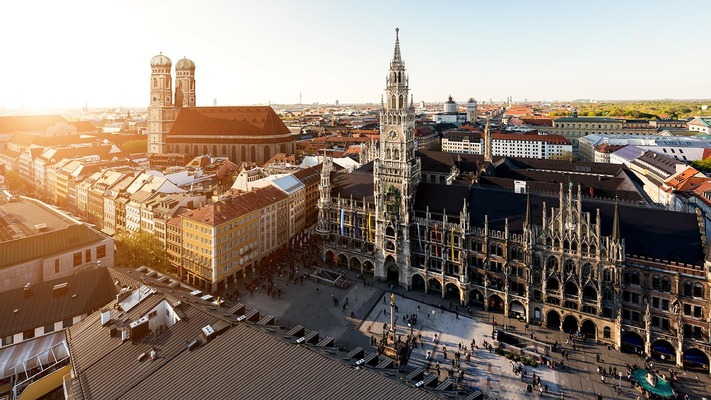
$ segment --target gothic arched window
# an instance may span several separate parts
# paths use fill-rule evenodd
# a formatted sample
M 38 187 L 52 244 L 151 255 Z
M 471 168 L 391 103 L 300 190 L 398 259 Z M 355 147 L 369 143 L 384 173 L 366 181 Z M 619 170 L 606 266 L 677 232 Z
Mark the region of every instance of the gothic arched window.
M 153 78 L 153 85 L 152 83 L 153 88 L 157 88 L 157 79 L 155 78 Z

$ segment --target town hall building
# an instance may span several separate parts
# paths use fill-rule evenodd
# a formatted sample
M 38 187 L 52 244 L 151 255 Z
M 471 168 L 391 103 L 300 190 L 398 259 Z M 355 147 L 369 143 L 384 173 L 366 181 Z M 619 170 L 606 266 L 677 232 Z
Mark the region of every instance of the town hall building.
M 323 165 L 320 186 L 318 233 L 322 240 L 322 259 L 339 267 L 354 269 L 368 277 L 383 279 L 408 290 L 435 294 L 463 306 L 477 307 L 567 332 L 578 332 L 624 351 L 644 353 L 665 362 L 709 372 L 711 292 L 708 251 L 695 214 L 673 212 L 626 201 L 608 200 L 584 195 L 579 185 L 561 183 L 557 193 L 486 188 L 477 184 L 478 178 L 493 174 L 495 163 L 506 162 L 505 158 L 494 162 L 491 153 L 491 133 L 485 128 L 483 159 L 477 159 L 472 180 L 460 179 L 463 174 L 456 165 L 448 169 L 424 164 L 432 156 L 416 151 L 413 135 L 415 119 L 414 105 L 396 31 L 396 41 L 380 112 L 380 141 L 366 151 L 372 159 L 353 172 L 335 170 L 328 158 Z M 423 182 L 425 176 L 442 178 Z

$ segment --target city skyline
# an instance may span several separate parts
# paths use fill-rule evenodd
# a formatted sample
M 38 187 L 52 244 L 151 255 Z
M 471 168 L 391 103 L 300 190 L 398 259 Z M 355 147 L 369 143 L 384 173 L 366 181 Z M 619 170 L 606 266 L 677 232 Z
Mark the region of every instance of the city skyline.
M 12 3 L 1 6 L 5 15 L 17 15 L 0 29 L 6 39 L 7 60 L 1 70 L 10 77 L 0 96 L 0 108 L 64 108 L 124 106 L 148 106 L 149 60 L 160 51 L 174 62 L 186 56 L 196 63 L 197 106 L 217 105 L 321 103 L 377 103 L 384 87 L 383 60 L 390 59 L 395 28 L 399 26 L 403 58 L 413 78 L 409 83 L 416 101 L 444 101 L 450 93 L 458 103 L 470 98 L 499 101 L 511 95 L 514 100 L 569 100 L 587 98 L 602 100 L 668 99 L 704 99 L 711 91 L 711 78 L 705 70 L 711 62 L 711 54 L 702 39 L 711 33 L 708 25 L 688 23 L 661 2 L 599 2 L 582 4 L 507 2 L 504 10 L 498 4 L 449 2 L 433 7 L 425 2 L 386 4 L 367 2 L 337 4 L 326 9 L 317 1 L 258 3 L 211 1 L 196 8 L 187 2 L 120 2 L 100 3 L 73 1 L 59 4 L 42 2 L 38 13 L 36 4 Z M 685 9 L 701 15 L 711 6 L 699 0 Z M 28 25 L 22 15 L 32 15 L 33 25 Z

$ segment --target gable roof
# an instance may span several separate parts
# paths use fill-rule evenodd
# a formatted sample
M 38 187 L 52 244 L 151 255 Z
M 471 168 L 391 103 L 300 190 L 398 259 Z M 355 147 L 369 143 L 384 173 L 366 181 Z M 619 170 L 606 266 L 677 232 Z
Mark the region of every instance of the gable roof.
M 209 136 L 213 135 L 236 136 L 250 136 L 265 137 L 275 135 L 291 135 L 290 131 L 270 106 L 237 106 L 233 107 L 200 107 L 182 108 L 170 130 L 168 137 L 183 135 L 192 135 Z
M 108 270 L 104 267 L 82 272 L 58 279 L 31 285 L 28 290 L 21 288 L 0 292 L 0 318 L 3 322 L 0 326 L 0 337 L 6 336 L 43 326 L 77 316 L 90 313 L 102 307 L 111 301 L 117 292 Z M 54 286 L 63 283 L 67 283 L 66 289 L 55 293 Z
M 74 225 L 70 225 L 65 228 L 23 238 L 0 242 L 0 268 L 2 268 L 29 261 L 47 257 L 54 254 L 61 253 L 77 248 L 84 247 L 90 244 L 97 244 L 106 238 L 96 231 L 83 224 L 78 224 Z

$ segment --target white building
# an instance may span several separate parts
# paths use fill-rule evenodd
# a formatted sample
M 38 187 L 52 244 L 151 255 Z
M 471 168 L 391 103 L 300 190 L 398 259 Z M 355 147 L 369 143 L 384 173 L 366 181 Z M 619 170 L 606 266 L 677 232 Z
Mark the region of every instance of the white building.
M 492 156 L 498 156 L 536 158 L 544 159 L 569 153 L 572 154 L 572 144 L 562 136 L 558 135 L 514 134 L 507 134 L 493 133 L 492 138 Z M 475 154 L 483 154 L 481 133 L 466 131 L 450 131 L 443 136 L 442 143 L 442 151 L 447 152 Z
M 643 136 L 628 134 L 596 134 L 583 137 L 578 140 L 579 154 L 581 159 L 585 161 L 593 161 L 600 160 L 602 156 L 598 153 L 601 145 L 606 144 L 609 146 L 627 146 L 632 145 L 644 150 L 649 150 L 682 161 L 687 161 L 700 160 L 704 158 L 704 154 L 709 152 L 711 148 L 711 139 L 707 139 L 694 137 L 683 137 L 656 135 L 649 135 Z M 611 156 L 609 161 L 612 162 Z

